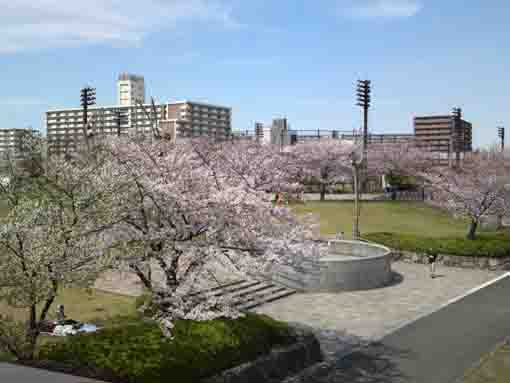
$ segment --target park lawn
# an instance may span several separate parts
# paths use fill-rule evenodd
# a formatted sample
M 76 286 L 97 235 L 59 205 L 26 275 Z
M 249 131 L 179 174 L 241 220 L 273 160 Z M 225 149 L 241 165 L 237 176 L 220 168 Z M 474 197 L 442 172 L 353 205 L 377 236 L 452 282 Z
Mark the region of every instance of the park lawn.
M 58 304 L 63 304 L 65 308 L 65 313 L 68 318 L 77 320 L 83 322 L 88 322 L 103 326 L 107 326 L 118 321 L 118 318 L 132 317 L 136 313 L 135 298 L 116 294 L 113 294 L 92 289 L 88 290 L 76 288 L 69 288 L 62 291 L 51 308 L 48 319 L 54 319 L 56 309 Z M 11 307 L 4 302 L 0 301 L 0 313 L 10 315 L 17 320 L 23 321 L 27 320 L 26 310 Z M 12 360 L 10 356 L 0 352 L 0 361 Z M 40 337 L 40 343 L 45 344 L 49 340 L 58 338 L 46 337 Z
M 463 236 L 467 233 L 468 225 L 466 221 L 452 218 L 448 213 L 420 202 L 396 201 L 363 201 L 361 206 L 360 229 L 362 236 L 369 233 L 383 232 L 394 233 L 411 234 L 429 237 L 436 237 Z M 342 231 L 348 239 L 352 236 L 352 229 L 354 204 L 350 201 L 309 201 L 304 204 L 293 205 L 293 209 L 300 215 L 308 213 L 316 214 L 319 218 L 321 235 L 333 235 Z
M 49 319 L 53 319 L 58 304 L 63 304 L 65 309 L 66 317 L 83 322 L 90 321 L 100 324 L 107 322 L 111 318 L 133 315 L 136 311 L 135 306 L 135 298 L 121 295 L 104 292 L 92 289 L 88 290 L 76 288 L 69 288 L 64 290 L 59 294 L 50 311 Z M 0 302 L 0 313 L 12 315 L 15 319 L 22 320 L 26 320 L 26 310 L 17 309 L 9 306 L 4 302 Z
M 467 372 L 462 383 L 506 383 L 510 382 L 510 343 L 505 343 L 497 348 L 495 351 L 483 358 L 480 364 Z

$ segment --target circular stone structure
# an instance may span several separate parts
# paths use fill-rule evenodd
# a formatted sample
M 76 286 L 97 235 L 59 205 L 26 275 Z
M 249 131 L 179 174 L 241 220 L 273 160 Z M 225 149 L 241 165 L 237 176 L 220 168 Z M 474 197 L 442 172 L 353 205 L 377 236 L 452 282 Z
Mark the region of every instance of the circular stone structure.
M 392 278 L 391 265 L 391 250 L 383 246 L 375 244 L 353 241 L 338 241 L 329 241 L 329 250 L 328 255 L 319 259 L 319 263 L 321 271 L 319 289 L 329 291 L 361 290 L 382 287 L 390 283 Z
M 303 291 L 316 292 L 320 291 L 333 292 L 373 289 L 388 285 L 392 281 L 391 260 L 391 250 L 381 245 L 357 241 L 337 240 L 328 241 L 328 255 L 315 260 L 306 260 L 302 265 L 293 267 L 283 266 L 277 267 L 272 273 L 272 280 L 288 287 Z

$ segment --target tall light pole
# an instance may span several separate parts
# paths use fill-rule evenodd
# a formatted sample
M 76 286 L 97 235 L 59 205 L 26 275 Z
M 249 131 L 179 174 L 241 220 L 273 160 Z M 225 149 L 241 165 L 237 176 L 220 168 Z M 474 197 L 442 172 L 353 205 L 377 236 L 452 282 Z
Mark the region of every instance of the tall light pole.
M 371 80 L 358 80 L 357 85 L 357 105 L 361 107 L 363 111 L 363 133 L 362 160 L 362 169 L 363 173 L 367 173 L 363 170 L 367 170 L 368 144 L 368 111 L 370 107 L 371 97 Z M 366 189 L 366 180 L 364 176 L 362 180 L 358 180 L 362 183 L 359 184 L 362 185 L 362 189 Z
M 503 127 L 498 127 L 498 137 L 500 138 L 501 144 L 501 151 L 504 152 L 505 146 L 505 128 Z
M 456 167 L 460 167 L 460 152 L 462 148 L 463 140 L 461 140 L 461 136 L 462 128 L 461 130 L 462 109 L 457 107 L 452 109 L 453 125 L 451 133 L 451 152 L 455 151 L 455 161 Z
M 84 138 L 86 142 L 88 149 L 89 145 L 88 137 L 89 139 L 88 124 L 88 107 L 96 104 L 96 89 L 88 86 L 87 87 L 82 88 L 80 94 L 80 102 L 83 109 L 83 130 Z
M 357 85 L 357 106 L 361 107 L 363 111 L 363 151 L 364 161 L 366 160 L 366 156 L 368 144 L 368 111 L 370 107 L 371 97 L 371 80 L 358 80 Z

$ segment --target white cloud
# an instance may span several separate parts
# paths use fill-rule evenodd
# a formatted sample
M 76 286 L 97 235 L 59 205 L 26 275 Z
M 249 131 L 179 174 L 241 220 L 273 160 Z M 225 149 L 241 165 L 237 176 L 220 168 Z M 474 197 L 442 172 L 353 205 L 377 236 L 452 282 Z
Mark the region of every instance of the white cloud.
M 0 0 L 0 54 L 33 49 L 42 49 L 50 47 L 71 46 L 86 43 L 138 44 L 147 33 L 169 26 L 175 27 L 178 23 L 188 21 L 211 22 L 230 27 L 240 26 L 232 17 L 230 9 L 220 0 L 84 0 Z
M 353 18 L 367 19 L 380 18 L 402 18 L 415 16 L 417 14 L 422 10 L 423 6 L 422 2 L 419 0 L 355 0 L 349 1 L 349 5 L 345 7 L 345 1 L 342 2 L 342 9 L 345 16 Z

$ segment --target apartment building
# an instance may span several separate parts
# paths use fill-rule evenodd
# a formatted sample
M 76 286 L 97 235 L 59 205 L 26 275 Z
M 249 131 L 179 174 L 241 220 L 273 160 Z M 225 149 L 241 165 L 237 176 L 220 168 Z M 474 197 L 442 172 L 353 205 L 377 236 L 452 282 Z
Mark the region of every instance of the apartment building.
M 86 133 L 90 136 L 99 137 L 111 135 L 142 134 L 151 134 L 154 122 L 166 132 L 175 137 L 194 137 L 205 135 L 221 139 L 231 134 L 231 109 L 223 106 L 187 101 L 181 101 L 172 103 L 156 104 L 155 109 L 149 104 L 127 106 L 125 105 L 88 107 L 88 125 L 85 133 L 83 121 L 84 113 L 80 108 L 71 109 L 51 110 L 46 113 L 46 120 L 48 144 L 48 155 L 61 154 L 75 150 Z
M 39 135 L 39 132 L 30 128 L 12 128 L 10 129 L 0 129 L 0 155 L 3 157 L 5 153 L 9 153 L 13 158 L 18 159 L 24 159 L 26 155 L 26 152 L 23 147 L 23 141 L 27 136 L 30 137 L 34 136 Z
M 463 120 L 461 116 L 449 115 L 438 115 L 434 116 L 414 117 L 414 128 L 416 144 L 426 150 L 437 154 L 439 160 L 449 160 L 454 154 L 456 158 L 462 158 L 466 152 L 472 152 L 472 124 L 467 121 Z
M 386 133 L 384 134 L 368 134 L 367 139 L 368 144 L 395 144 L 414 143 L 415 135 L 411 133 Z M 336 135 L 333 131 L 333 138 L 337 138 L 342 140 L 353 141 L 362 141 L 363 139 L 362 134 L 350 134 L 340 133 L 336 132 Z
M 131 74 L 127 73 L 123 73 L 119 75 L 117 83 L 117 101 L 118 105 L 125 106 L 133 106 L 139 103 L 145 103 L 145 88 L 144 77 Z

